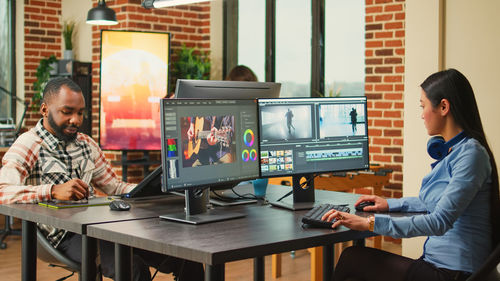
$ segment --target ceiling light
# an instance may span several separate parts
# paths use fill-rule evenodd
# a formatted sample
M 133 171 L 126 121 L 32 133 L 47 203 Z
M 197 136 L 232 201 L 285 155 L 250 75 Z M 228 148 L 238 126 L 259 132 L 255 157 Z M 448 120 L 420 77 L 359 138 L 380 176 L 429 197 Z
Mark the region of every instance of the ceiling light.
M 153 8 L 158 8 L 174 6 L 179 5 L 183 5 L 202 2 L 213 1 L 211 0 L 143 0 L 142 5 L 143 7 L 148 9 Z
M 114 25 L 118 24 L 117 20 L 116 19 L 116 14 L 114 10 L 106 6 L 105 0 L 99 1 L 98 6 L 93 8 L 89 10 L 87 17 L 86 23 L 88 24 L 95 25 Z

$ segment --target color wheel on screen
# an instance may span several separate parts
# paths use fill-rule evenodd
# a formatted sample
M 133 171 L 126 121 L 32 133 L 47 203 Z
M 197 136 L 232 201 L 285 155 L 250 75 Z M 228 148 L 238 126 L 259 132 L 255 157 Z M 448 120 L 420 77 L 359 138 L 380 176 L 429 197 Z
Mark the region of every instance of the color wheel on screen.
M 250 158 L 250 154 L 248 150 L 246 150 L 246 149 L 242 151 L 242 158 L 244 162 L 248 162 Z
M 251 129 L 247 129 L 244 133 L 243 137 L 245 145 L 248 147 L 251 147 L 253 145 L 255 138 L 253 131 Z

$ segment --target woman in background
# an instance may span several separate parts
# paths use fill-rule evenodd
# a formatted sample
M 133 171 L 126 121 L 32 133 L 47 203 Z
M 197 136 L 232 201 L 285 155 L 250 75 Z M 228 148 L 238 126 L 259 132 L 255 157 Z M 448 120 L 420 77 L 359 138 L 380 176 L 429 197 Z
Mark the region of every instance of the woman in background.
M 364 231 L 369 230 L 378 234 L 401 238 L 420 236 L 428 236 L 423 249 L 423 255 L 415 260 L 376 249 L 363 247 L 350 247 L 343 252 L 335 270 L 334 280 L 423 280 L 427 281 L 440 280 L 465 280 L 482 265 L 499 241 L 500 205 L 498 175 L 495 159 L 487 142 L 472 88 L 465 76 L 454 68 L 432 74 L 421 85 L 421 95 L 422 119 L 429 135 L 440 135 L 444 140 L 431 139 L 428 146 L 430 155 L 435 155 L 435 144 L 443 154 L 435 156 L 437 161 L 431 165 L 432 170 L 422 181 L 419 197 L 387 199 L 371 195 L 361 196 L 355 204 L 356 206 L 365 201 L 374 202 L 373 206 L 364 207 L 364 211 L 424 212 L 424 214 L 406 217 L 393 217 L 379 213 L 367 218 L 330 209 L 323 217 L 325 221 L 337 220 L 332 227 L 343 225 L 351 229 Z
M 258 81 L 256 76 L 253 71 L 249 68 L 243 65 L 240 65 L 236 66 L 230 71 L 225 80 L 234 81 L 248 81 L 253 82 Z

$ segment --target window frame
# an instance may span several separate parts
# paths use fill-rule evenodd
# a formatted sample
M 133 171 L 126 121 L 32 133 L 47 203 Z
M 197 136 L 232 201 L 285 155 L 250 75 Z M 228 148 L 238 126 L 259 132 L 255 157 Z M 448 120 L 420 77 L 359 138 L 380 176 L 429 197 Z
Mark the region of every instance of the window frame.
M 10 117 L 16 122 L 16 108 L 17 110 L 16 104 L 18 99 L 16 92 L 16 62 L 15 41 L 16 35 L 15 31 L 16 15 L 16 6 L 14 1 L 7 0 L 10 17 L 10 23 L 8 23 L 10 28 L 10 53 L 11 57 L 10 74 L 11 78 L 10 83 L 10 89 L 11 99 L 10 103 L 11 111 Z M 4 22 L 7 23 L 7 20 Z
M 319 93 L 324 93 L 324 75 L 325 71 L 324 58 L 324 52 L 325 48 L 324 44 L 325 16 L 325 0 L 311 0 L 312 10 L 312 35 L 311 58 L 311 96 L 319 96 Z M 238 52 L 238 48 L 237 44 L 229 44 L 229 42 L 237 42 L 238 34 L 238 0 L 224 0 L 223 5 L 223 12 L 224 16 L 223 23 L 223 77 L 226 77 L 230 69 L 237 65 Z M 276 58 L 275 54 L 276 48 L 276 0 L 266 0 L 265 33 L 265 82 L 275 82 L 276 76 Z

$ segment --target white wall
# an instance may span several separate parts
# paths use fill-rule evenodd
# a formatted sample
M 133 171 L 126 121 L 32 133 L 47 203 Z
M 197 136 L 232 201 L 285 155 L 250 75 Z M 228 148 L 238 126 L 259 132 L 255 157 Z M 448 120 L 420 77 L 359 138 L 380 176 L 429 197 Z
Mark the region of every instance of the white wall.
M 425 152 L 428 137 L 420 118 L 419 99 L 419 84 L 430 74 L 443 68 L 455 68 L 462 72 L 469 79 L 475 92 L 484 127 L 496 159 L 500 159 L 500 131 L 497 124 L 500 119 L 500 86 L 498 82 L 500 75 L 500 57 L 497 52 L 500 48 L 500 36 L 498 36 L 500 1 L 494 0 L 481 0 L 477 1 L 459 0 L 446 1 L 424 0 L 406 0 L 406 45 L 405 78 L 405 109 L 403 185 L 403 196 L 413 196 L 418 194 L 422 177 L 430 170 L 429 164 L 432 162 Z M 403 239 L 403 255 L 415 258 L 422 254 L 422 246 L 424 239 L 420 238 Z M 440 12 L 440 2 L 444 3 L 444 13 Z M 440 21 L 444 22 L 443 32 L 440 33 Z
M 406 0 L 406 40 L 405 72 L 404 115 L 404 144 L 403 151 L 404 155 L 403 174 L 403 196 L 417 196 L 422 178 L 430 171 L 431 159 L 425 153 L 428 136 L 421 118 L 420 101 L 420 84 L 428 75 L 439 70 L 441 57 L 439 52 L 441 43 L 439 30 L 440 16 L 440 2 L 433 0 Z M 408 239 L 403 239 L 403 255 L 417 259 L 422 253 L 423 237 Z
M 500 132 L 498 124 L 500 120 L 500 53 L 500 34 L 498 30 L 500 26 L 500 0 L 478 0 L 474 1 L 460 0 L 448 1 L 446 7 L 445 61 L 446 67 L 452 67 L 461 71 L 469 80 L 474 90 L 483 124 L 490 146 L 493 151 L 497 164 L 500 159 Z
M 86 19 L 88 11 L 92 8 L 92 0 L 81 0 L 77 1 L 71 0 L 62 0 L 62 19 L 61 23 L 67 20 L 76 21 L 75 32 L 73 39 L 74 50 L 74 59 L 83 62 L 91 62 L 92 58 L 92 30 L 91 25 L 86 24 Z M 64 39 L 61 45 L 61 51 L 64 51 Z

